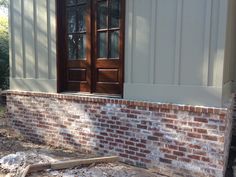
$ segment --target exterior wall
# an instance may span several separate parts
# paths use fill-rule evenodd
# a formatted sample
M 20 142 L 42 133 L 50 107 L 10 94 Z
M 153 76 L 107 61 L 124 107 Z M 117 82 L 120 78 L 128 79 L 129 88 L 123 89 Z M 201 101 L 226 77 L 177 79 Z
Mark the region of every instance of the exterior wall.
M 10 0 L 10 19 L 9 17 L 10 25 L 10 38 L 10 63 L 11 69 L 10 88 L 13 90 L 26 90 L 39 91 L 56 92 L 57 88 L 56 87 L 56 21 L 55 0 Z
M 144 102 L 137 102 L 118 99 L 97 98 L 73 96 L 58 94 L 52 94 L 28 92 L 16 92 L 12 91 L 7 93 L 7 115 L 11 126 L 20 132 L 32 141 L 41 142 L 55 146 L 60 146 L 90 152 L 96 152 L 100 154 L 106 154 L 119 155 L 124 162 L 134 165 L 153 168 L 163 174 L 171 176 L 213 177 L 222 177 L 226 168 L 227 163 L 228 149 L 230 143 L 232 120 L 231 104 L 228 109 L 223 109 L 167 104 L 160 104 Z
M 225 47 L 227 14 L 228 0 L 214 0 L 128 0 L 126 10 L 126 34 L 125 79 L 125 98 L 130 99 L 147 100 L 188 104 L 200 105 L 221 106 L 223 74 L 224 54 Z
M 226 49 L 225 54 L 224 73 L 224 78 L 223 85 L 224 83 L 223 93 L 223 97 L 226 101 L 234 90 L 234 86 L 236 79 L 236 74 L 235 70 L 236 64 L 236 52 L 235 48 L 236 44 L 236 1 L 232 0 L 230 0 L 229 3 L 228 15 L 227 32 Z
M 124 96 L 126 99 L 145 100 L 201 105 L 221 106 L 222 98 L 223 68 L 226 32 L 227 12 L 227 7 L 228 1 L 212 0 L 126 0 L 126 7 L 125 70 Z M 56 23 L 55 0 L 10 0 L 11 52 L 11 90 L 22 90 L 50 92 L 56 92 Z

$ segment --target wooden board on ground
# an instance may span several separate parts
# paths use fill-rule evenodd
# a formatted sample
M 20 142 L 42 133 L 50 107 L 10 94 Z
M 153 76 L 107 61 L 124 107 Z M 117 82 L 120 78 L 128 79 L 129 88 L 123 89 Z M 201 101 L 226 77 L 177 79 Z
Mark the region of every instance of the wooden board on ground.
M 117 156 L 111 156 L 107 157 L 103 157 L 84 159 L 78 159 L 65 161 L 61 161 L 53 163 L 36 164 L 27 166 L 22 173 L 21 177 L 26 177 L 28 173 L 37 172 L 48 169 L 57 170 L 67 169 L 76 167 L 82 165 L 87 165 L 95 163 L 110 163 L 114 162 L 119 161 L 119 157 Z

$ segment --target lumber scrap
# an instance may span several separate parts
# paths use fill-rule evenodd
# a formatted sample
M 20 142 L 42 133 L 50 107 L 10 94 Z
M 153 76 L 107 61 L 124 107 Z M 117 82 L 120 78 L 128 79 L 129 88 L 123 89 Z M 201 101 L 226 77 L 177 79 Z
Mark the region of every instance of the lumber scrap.
M 85 159 L 76 159 L 72 160 L 62 161 L 51 163 L 35 164 L 27 166 L 23 171 L 21 177 L 25 177 L 30 173 L 42 171 L 48 169 L 56 170 L 60 170 L 74 168 L 81 165 L 85 165 L 101 163 L 110 163 L 114 162 L 119 161 L 119 157 L 117 156 L 110 156 L 106 157 L 101 157 Z
M 88 165 L 94 163 L 109 163 L 113 162 L 118 161 L 118 157 L 117 156 L 113 156 L 111 157 L 101 157 L 97 158 L 83 159 L 78 160 L 78 159 L 66 161 L 59 162 L 53 163 L 51 165 L 51 169 L 56 170 L 66 169 L 69 168 L 73 168 L 80 165 Z

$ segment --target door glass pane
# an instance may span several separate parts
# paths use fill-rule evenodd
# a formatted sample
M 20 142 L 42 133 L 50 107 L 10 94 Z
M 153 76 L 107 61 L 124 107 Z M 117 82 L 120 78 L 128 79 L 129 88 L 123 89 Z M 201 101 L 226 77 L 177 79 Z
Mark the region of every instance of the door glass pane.
M 67 0 L 67 5 L 72 5 L 76 4 L 76 0 Z
M 80 6 L 77 8 L 78 14 L 78 30 L 79 32 L 86 31 L 86 18 L 85 20 L 86 16 L 86 6 Z
M 110 7 L 109 12 L 110 22 L 109 27 L 112 28 L 119 27 L 120 10 L 120 1 L 118 0 L 110 0 Z
M 87 3 L 88 0 L 78 0 L 78 4 L 83 4 Z
M 110 32 L 109 37 L 109 46 L 110 44 L 109 51 L 109 58 L 119 58 L 119 31 L 112 31 L 114 32 Z
M 85 59 L 86 57 L 86 34 L 82 34 L 78 36 L 78 58 L 81 59 Z
M 98 58 L 107 58 L 107 42 L 106 37 L 107 35 L 106 34 L 108 33 L 104 32 L 99 32 L 98 35 Z
M 75 60 L 77 58 L 76 53 L 76 47 L 77 49 L 76 44 L 76 39 L 74 35 L 68 35 L 68 56 L 70 60 Z
M 68 17 L 67 15 L 68 20 L 67 18 L 68 24 L 68 32 L 71 33 L 76 32 L 76 27 L 77 29 L 76 24 L 76 8 L 72 7 L 74 8 L 68 8 L 67 11 Z
M 107 28 L 107 2 L 105 1 L 101 1 L 103 2 L 98 2 L 97 11 L 97 27 L 98 29 L 102 29 Z

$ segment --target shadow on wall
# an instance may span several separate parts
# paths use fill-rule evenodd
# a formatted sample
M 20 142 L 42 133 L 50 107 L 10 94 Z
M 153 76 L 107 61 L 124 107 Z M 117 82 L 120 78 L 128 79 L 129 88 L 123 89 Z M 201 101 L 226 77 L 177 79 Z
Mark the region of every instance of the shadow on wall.
M 28 1 L 30 2 L 21 1 L 25 4 L 20 4 L 19 1 L 13 1 L 11 5 L 13 10 L 11 19 L 12 21 L 13 27 L 11 31 L 13 35 L 11 40 L 12 44 L 12 79 L 16 78 L 25 79 L 29 78 L 43 80 L 55 80 L 56 68 L 56 45 L 54 27 L 55 29 L 55 22 L 51 20 L 55 18 L 55 13 L 54 8 L 50 8 L 53 3 L 50 1 Z M 34 90 L 37 88 L 31 88 L 31 85 L 26 86 L 20 83 L 16 83 L 19 87 L 28 88 L 28 90 Z M 21 12 L 21 6 L 27 6 L 28 10 Z M 21 17 L 23 13 L 24 17 L 23 22 Z M 41 90 L 47 90 L 47 88 L 43 89 Z M 47 9 L 47 7 L 51 9 Z
M 209 142 L 193 135 L 186 134 L 192 131 L 193 125 L 186 126 L 188 121 L 192 122 L 193 117 L 201 115 L 196 112 L 170 110 L 166 108 L 156 110 L 153 108 L 149 108 L 123 104 L 114 104 L 111 102 L 98 103 L 79 100 L 56 98 L 48 96 L 43 97 L 37 96 L 19 96 L 15 95 L 9 97 L 8 103 L 8 116 L 11 123 L 12 127 L 18 130 L 30 140 L 34 142 L 48 144 L 53 146 L 85 151 L 90 153 L 95 152 L 101 154 L 120 155 L 123 161 L 130 164 L 145 167 L 153 166 L 160 168 L 164 166 L 172 165 L 171 167 L 178 169 L 183 168 L 187 173 L 192 171 L 201 173 L 208 168 L 210 163 L 216 164 L 218 168 L 222 168 L 221 163 L 217 163 L 224 153 L 223 144 L 215 141 Z M 204 161 L 196 161 L 188 158 L 183 161 L 166 159 L 164 155 L 168 155 L 172 150 L 167 151 L 168 148 L 173 148 L 173 144 L 180 147 L 184 147 L 180 154 L 180 160 L 184 154 L 192 154 L 192 150 L 197 146 L 196 156 L 198 150 L 200 150 L 204 157 L 209 158 L 209 163 Z M 217 132 L 219 137 L 223 137 L 225 133 L 213 127 L 214 130 L 207 131 L 207 135 L 214 136 Z M 205 112 L 203 116 L 210 117 Z M 214 123 L 220 120 L 212 120 Z M 220 123 L 218 125 L 224 125 L 224 122 Z M 166 117 L 167 114 L 172 117 Z M 215 171 L 218 172 L 216 167 Z

